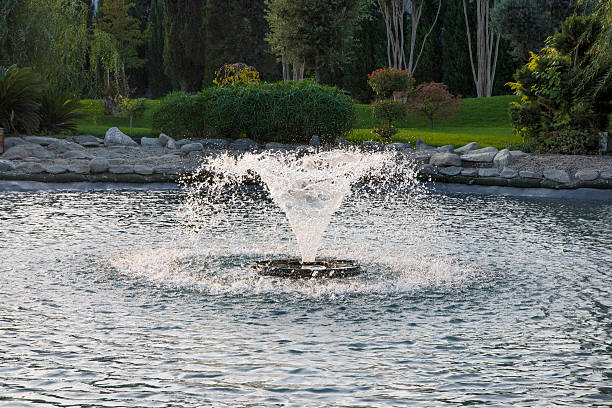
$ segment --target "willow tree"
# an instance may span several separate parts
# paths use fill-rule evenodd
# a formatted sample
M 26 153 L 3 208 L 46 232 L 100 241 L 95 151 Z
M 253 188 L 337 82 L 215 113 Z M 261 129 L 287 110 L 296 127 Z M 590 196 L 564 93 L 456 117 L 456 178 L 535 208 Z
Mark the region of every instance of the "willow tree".
M 499 0 L 475 0 L 476 6 L 476 50 L 475 57 L 472 48 L 472 44 L 466 0 L 462 0 L 464 13 L 466 31 L 471 68 L 476 91 L 478 97 L 491 97 L 494 83 L 497 61 L 499 50 L 500 34 L 496 33 L 490 24 L 490 14 L 491 8 L 496 6 Z

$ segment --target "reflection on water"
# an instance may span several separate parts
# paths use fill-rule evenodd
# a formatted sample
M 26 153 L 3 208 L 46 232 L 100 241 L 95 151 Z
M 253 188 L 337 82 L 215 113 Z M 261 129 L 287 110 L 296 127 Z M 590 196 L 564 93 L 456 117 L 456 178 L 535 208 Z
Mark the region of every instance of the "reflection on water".
M 261 189 L 243 188 L 231 192 L 215 214 L 204 208 L 199 223 L 179 209 L 184 197 L 180 191 L 1 193 L 0 207 L 0 405 L 73 406 L 411 406 L 485 405 L 490 406 L 606 406 L 612 403 L 612 203 L 396 192 L 393 201 L 378 193 L 350 195 L 332 219 L 321 248 L 321 255 L 357 259 L 368 269 L 366 274 L 340 282 L 296 282 L 258 277 L 249 267 L 256 259 L 296 255 L 296 242 L 285 217 Z

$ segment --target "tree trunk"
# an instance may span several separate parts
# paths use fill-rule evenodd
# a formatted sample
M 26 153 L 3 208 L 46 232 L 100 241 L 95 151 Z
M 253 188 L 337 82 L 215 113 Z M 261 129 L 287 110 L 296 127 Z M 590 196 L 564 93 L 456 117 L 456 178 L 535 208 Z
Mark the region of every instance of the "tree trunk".
M 404 47 L 404 12 L 405 14 L 404 0 L 378 0 L 379 7 L 384 17 L 387 35 L 387 46 L 388 66 L 397 69 L 405 69 L 406 65 L 406 61 Z

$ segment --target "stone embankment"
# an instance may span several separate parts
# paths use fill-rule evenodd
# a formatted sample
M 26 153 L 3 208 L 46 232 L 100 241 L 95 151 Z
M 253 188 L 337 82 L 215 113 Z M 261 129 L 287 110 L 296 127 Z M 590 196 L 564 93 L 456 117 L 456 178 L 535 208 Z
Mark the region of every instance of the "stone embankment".
M 141 138 L 140 144 L 115 128 L 110 128 L 103 140 L 92 136 L 77 136 L 67 139 L 33 136 L 5 138 L 5 153 L 0 156 L 0 180 L 25 180 L 55 182 L 95 181 L 114 182 L 175 182 L 183 174 L 195 171 L 203 157 L 227 152 L 238 154 L 249 151 L 277 150 L 306 150 L 306 146 L 287 145 L 278 143 L 259 144 L 249 139 L 239 139 L 231 143 L 223 139 L 194 140 L 190 139 L 175 140 L 163 134 L 156 138 Z M 567 188 L 578 188 L 583 187 L 612 189 L 612 157 L 544 155 L 528 154 L 519 151 L 499 150 L 493 147 L 480 148 L 475 142 L 459 148 L 453 146 L 431 147 L 419 140 L 414 147 L 408 144 L 398 143 L 383 145 L 372 141 L 364 142 L 361 148 L 365 150 L 389 150 L 395 152 L 399 160 L 409 160 L 414 164 L 419 177 L 424 180 L 471 184 L 524 187 Z M 343 139 L 338 139 L 336 148 L 353 148 L 351 143 Z

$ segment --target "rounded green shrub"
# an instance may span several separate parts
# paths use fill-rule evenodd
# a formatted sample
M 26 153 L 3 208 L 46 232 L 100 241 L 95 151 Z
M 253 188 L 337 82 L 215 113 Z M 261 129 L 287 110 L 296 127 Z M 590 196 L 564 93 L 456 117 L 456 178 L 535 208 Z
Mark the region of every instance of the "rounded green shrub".
M 395 101 L 387 100 L 383 100 L 372 103 L 371 108 L 373 117 L 378 120 L 382 120 L 388 123 L 388 127 L 392 126 L 393 121 L 404 119 L 407 115 L 407 107 L 404 103 Z
M 414 83 L 414 79 L 411 74 L 404 70 L 398 70 L 390 67 L 388 68 L 382 68 L 374 71 L 368 75 L 368 83 L 377 95 L 387 98 L 391 97 L 394 92 L 405 92 L 410 90 Z

